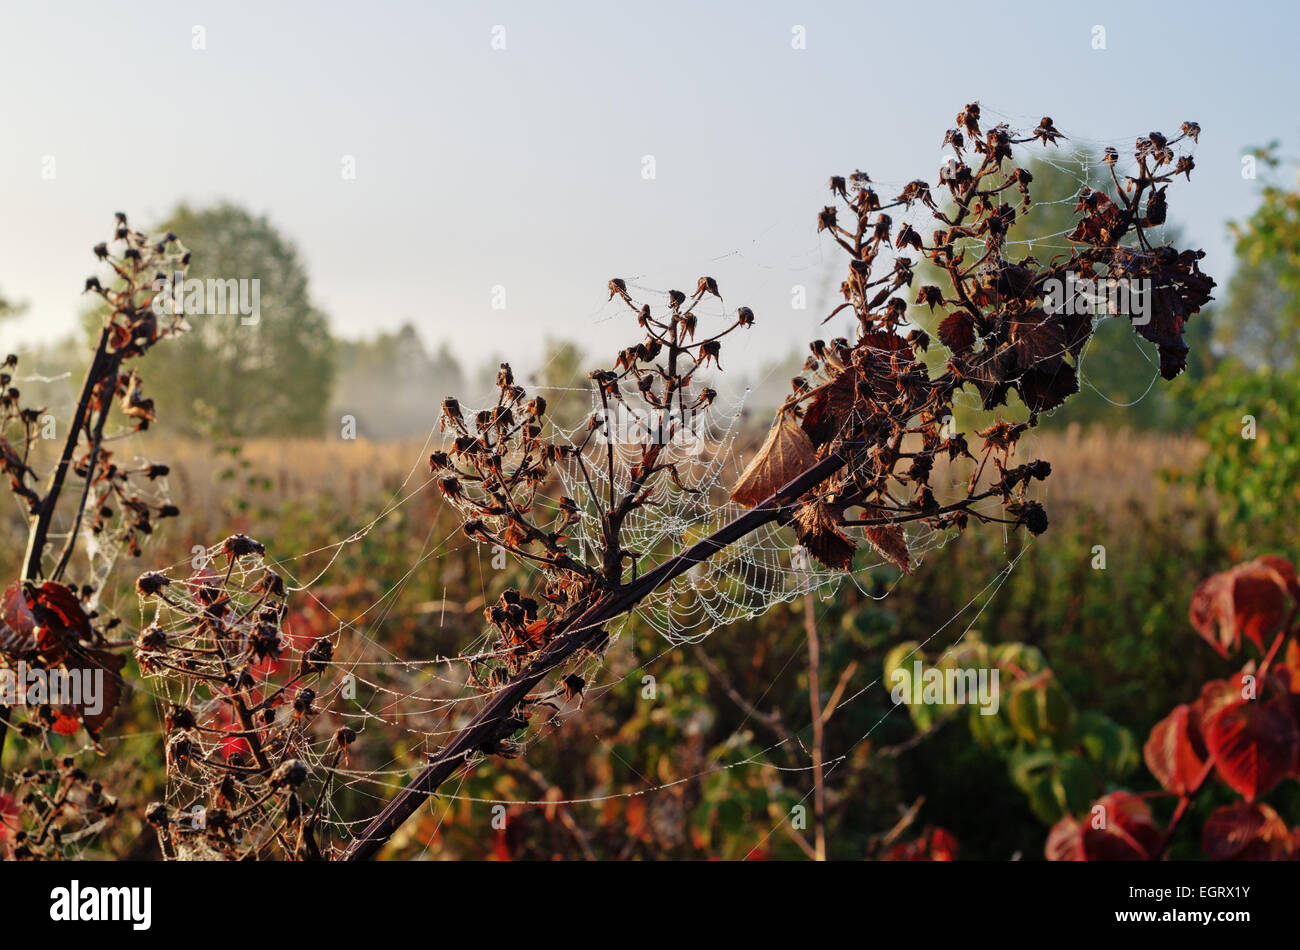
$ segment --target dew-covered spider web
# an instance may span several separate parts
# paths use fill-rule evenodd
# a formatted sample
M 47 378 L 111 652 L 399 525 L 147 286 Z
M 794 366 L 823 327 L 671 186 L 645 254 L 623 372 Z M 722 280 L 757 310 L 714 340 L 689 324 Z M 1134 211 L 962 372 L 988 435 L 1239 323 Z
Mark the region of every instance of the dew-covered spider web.
M 574 529 L 579 549 L 595 551 L 601 546 L 601 511 L 611 493 L 607 453 L 613 450 L 613 498 L 620 499 L 632 490 L 632 467 L 648 434 L 660 448 L 659 463 L 673 467 L 651 477 L 644 505 L 633 510 L 623 526 L 623 544 L 635 557 L 636 574 L 686 550 L 745 513 L 747 509 L 731 500 L 728 494 L 757 446 L 753 422 L 744 431 L 746 391 L 681 420 L 680 416 L 644 415 L 625 407 L 633 401 L 630 389 L 625 404 L 604 415 L 593 400 L 592 417 L 612 420 L 598 428 L 582 461 L 570 460 L 558 473 L 565 494 L 579 502 L 582 517 Z M 743 619 L 752 619 L 779 603 L 840 582 L 844 572 L 825 568 L 798 545 L 789 530 L 770 523 L 754 530 L 653 592 L 636 607 L 635 614 L 670 645 L 696 644 L 715 631 Z M 919 528 L 912 531 L 910 546 L 918 557 L 941 542 L 941 533 Z M 569 444 L 581 445 L 588 424 L 557 431 Z M 886 563 L 866 550 L 860 570 L 868 572 Z M 770 421 L 770 409 L 756 420 L 761 428 Z

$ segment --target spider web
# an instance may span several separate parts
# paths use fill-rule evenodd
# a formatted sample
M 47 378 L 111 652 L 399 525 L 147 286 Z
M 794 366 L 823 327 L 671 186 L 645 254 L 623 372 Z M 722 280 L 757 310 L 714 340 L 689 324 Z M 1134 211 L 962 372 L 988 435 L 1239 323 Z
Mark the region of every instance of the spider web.
M 631 465 L 639 458 L 645 431 L 662 447 L 658 462 L 671 467 L 650 477 L 644 505 L 633 510 L 623 525 L 623 544 L 635 554 L 638 573 L 680 553 L 748 511 L 728 496 L 755 445 L 741 430 L 748 391 L 710 406 L 687 419 L 659 414 L 628 419 L 626 412 L 608 414 L 613 423 L 599 427 L 583 462 L 571 459 L 558 473 L 566 495 L 578 502 L 582 516 L 575 529 L 579 549 L 595 551 L 602 543 L 600 514 L 610 495 L 610 466 L 604 463 L 606 451 L 614 453 L 612 496 L 618 500 L 634 490 Z M 671 645 L 698 644 L 716 630 L 755 616 L 811 591 L 838 586 L 845 572 L 826 568 L 794 542 L 792 531 L 771 524 L 761 526 L 652 592 L 631 613 Z M 908 545 L 917 557 L 941 544 L 943 533 L 923 528 L 911 528 Z M 587 424 L 557 431 L 569 444 L 580 445 Z M 867 550 L 859 570 L 869 572 L 888 563 Z M 600 408 L 593 395 L 591 410 L 598 419 Z M 634 388 L 628 387 L 626 402 L 632 403 Z M 722 326 L 722 314 L 713 315 Z

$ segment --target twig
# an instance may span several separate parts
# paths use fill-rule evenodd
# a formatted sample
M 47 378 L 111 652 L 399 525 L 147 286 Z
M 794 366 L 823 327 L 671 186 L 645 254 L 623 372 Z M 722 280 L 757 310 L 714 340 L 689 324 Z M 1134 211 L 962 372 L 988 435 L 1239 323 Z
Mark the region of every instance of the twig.
M 104 376 L 110 326 L 106 325 L 102 330 L 96 349 L 82 385 L 79 399 L 60 458 L 40 506 L 40 510 L 30 530 L 24 562 L 23 580 L 33 580 L 41 575 L 41 561 L 44 548 L 71 461 L 84 428 L 91 397 L 97 385 Z M 106 399 L 111 399 L 112 392 L 106 394 Z
M 804 596 L 804 623 L 808 644 L 809 668 L 809 693 L 813 732 L 812 743 L 812 755 L 814 790 L 814 836 L 815 848 L 814 861 L 826 861 L 825 814 L 825 778 L 823 768 L 824 730 L 825 721 L 820 692 L 821 658 L 820 643 L 816 626 L 815 601 L 809 591 Z
M 763 713 L 747 699 L 727 680 L 723 671 L 702 649 L 695 654 L 711 677 L 720 684 L 727 696 L 749 717 L 757 720 L 767 727 L 786 745 L 794 744 L 794 737 L 785 726 L 780 717 L 779 710 L 774 710 L 770 713 Z

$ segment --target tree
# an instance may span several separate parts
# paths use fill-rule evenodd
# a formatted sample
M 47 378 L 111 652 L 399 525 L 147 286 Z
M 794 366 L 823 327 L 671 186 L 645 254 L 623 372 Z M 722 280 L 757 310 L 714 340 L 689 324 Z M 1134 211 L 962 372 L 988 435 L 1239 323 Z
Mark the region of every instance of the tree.
M 0 293 L 0 321 L 19 315 L 25 309 L 25 305 L 20 303 L 15 303 Z
M 293 245 L 268 220 L 229 203 L 199 210 L 182 203 L 157 230 L 183 234 L 193 258 L 188 278 L 203 281 L 258 281 L 259 313 L 196 314 L 185 304 L 191 330 L 180 338 L 166 359 L 148 361 L 151 395 L 172 405 L 193 406 L 201 402 L 214 409 L 223 429 L 242 436 L 320 433 L 334 378 L 333 344 L 326 317 L 310 300 L 307 273 Z M 226 310 L 236 310 L 228 297 Z
M 407 322 L 396 332 L 384 332 L 367 341 L 338 341 L 336 345 L 338 378 L 331 404 L 331 419 L 336 420 L 347 414 L 355 417 L 358 434 L 371 438 L 397 438 L 426 434 L 429 428 L 429 405 L 435 405 L 447 385 L 463 386 L 464 375 L 459 363 L 445 342 L 431 356 L 414 326 Z
M 1232 222 L 1230 228 L 1235 237 L 1236 269 L 1228 287 L 1228 295 L 1213 338 L 1217 345 L 1252 368 L 1266 367 L 1281 370 L 1294 368 L 1300 355 L 1300 191 L 1286 189 L 1271 181 L 1263 187 L 1260 207 L 1244 222 Z M 1280 166 L 1275 143 L 1254 152 L 1257 159 L 1270 170 Z

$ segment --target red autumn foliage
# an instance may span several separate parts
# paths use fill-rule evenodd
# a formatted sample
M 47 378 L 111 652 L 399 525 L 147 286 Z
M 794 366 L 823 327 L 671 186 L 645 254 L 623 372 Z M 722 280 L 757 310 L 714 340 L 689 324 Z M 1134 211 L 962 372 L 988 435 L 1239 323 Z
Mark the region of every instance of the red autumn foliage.
M 910 842 L 901 842 L 894 845 L 884 855 L 883 860 L 894 861 L 956 861 L 961 847 L 952 833 L 940 827 L 928 827 L 920 837 Z
M 20 810 L 14 797 L 6 791 L 0 791 L 0 859 L 7 859 L 11 856 L 14 839 L 21 827 L 20 820 Z
M 1063 818 L 1050 832 L 1046 846 L 1046 855 L 1049 860 L 1097 861 L 1132 860 L 1149 860 L 1158 853 L 1162 835 L 1146 802 L 1137 796 L 1123 791 L 1115 791 L 1094 803 L 1088 816 L 1081 822 L 1070 816 Z
M 1280 628 L 1292 614 L 1300 597 L 1295 569 L 1290 563 L 1276 556 L 1264 556 L 1209 577 L 1197 589 L 1191 601 L 1190 620 L 1197 630 L 1223 657 L 1240 648 L 1242 636 L 1248 638 L 1262 653 L 1265 649 L 1265 639 Z
M 1210 858 L 1216 860 L 1285 860 L 1294 858 L 1300 849 L 1300 832 L 1289 831 L 1286 824 L 1272 808 L 1262 803 L 1244 802 L 1218 808 L 1206 821 L 1203 832 L 1203 849 Z
M 1282 696 L 1271 700 L 1244 700 L 1232 703 L 1219 710 L 1209 722 L 1205 732 L 1207 745 L 1219 777 L 1249 802 L 1268 792 L 1293 770 L 1297 748 L 1300 739 L 1289 703 Z
M 1052 829 L 1045 847 L 1049 860 L 1154 859 L 1161 857 L 1182 817 L 1211 774 L 1244 800 L 1215 810 L 1204 824 L 1201 846 L 1215 860 L 1286 860 L 1300 855 L 1300 830 L 1292 830 L 1273 808 L 1259 800 L 1286 779 L 1300 777 L 1300 646 L 1295 623 L 1300 607 L 1300 586 L 1294 565 L 1279 556 L 1266 555 L 1208 577 L 1194 592 L 1189 618 L 1199 634 L 1224 658 L 1240 649 L 1243 639 L 1248 640 L 1265 656 L 1258 664 L 1250 660 L 1237 675 L 1204 683 L 1195 703 L 1179 705 L 1153 728 L 1143 749 L 1147 767 L 1165 791 L 1179 798 L 1172 818 L 1163 833 L 1153 822 L 1146 802 L 1126 792 L 1114 792 L 1092 807 L 1110 805 L 1116 819 L 1100 829 L 1068 815 Z
M 87 713 L 80 704 L 65 704 L 48 708 L 48 726 L 60 735 L 74 735 L 82 725 L 92 737 L 97 736 L 120 702 L 124 686 L 120 673 L 126 658 L 110 650 L 93 628 L 91 621 L 76 594 L 67 585 L 48 581 L 41 584 L 12 585 L 0 596 L 0 639 L 13 656 L 41 669 L 61 668 L 71 674 L 102 673 L 99 712 Z
M 1197 720 L 1190 705 L 1181 704 L 1153 728 L 1144 749 L 1144 757 L 1150 771 L 1165 789 L 1180 795 L 1185 794 L 1193 788 L 1203 770 L 1207 755 Z

